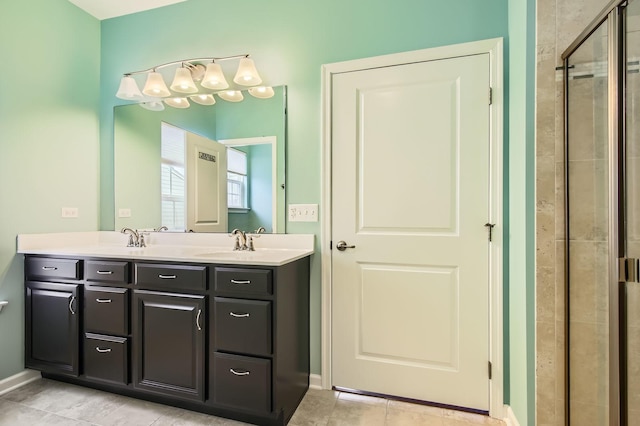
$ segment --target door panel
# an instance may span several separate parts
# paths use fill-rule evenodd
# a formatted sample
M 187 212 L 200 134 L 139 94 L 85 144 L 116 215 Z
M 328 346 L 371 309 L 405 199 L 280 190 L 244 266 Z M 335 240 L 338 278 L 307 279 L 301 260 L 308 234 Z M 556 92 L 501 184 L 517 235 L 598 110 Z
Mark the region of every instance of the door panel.
M 489 245 L 485 226 L 489 212 L 489 54 L 379 68 L 334 75 L 332 82 L 332 238 L 334 246 L 342 239 L 355 248 L 332 251 L 332 379 L 335 386 L 485 410 L 489 407 L 487 363 L 489 359 Z
M 227 206 L 227 173 L 226 146 L 214 141 L 186 131 L 187 195 L 187 230 L 197 232 L 227 232 L 228 211 Z

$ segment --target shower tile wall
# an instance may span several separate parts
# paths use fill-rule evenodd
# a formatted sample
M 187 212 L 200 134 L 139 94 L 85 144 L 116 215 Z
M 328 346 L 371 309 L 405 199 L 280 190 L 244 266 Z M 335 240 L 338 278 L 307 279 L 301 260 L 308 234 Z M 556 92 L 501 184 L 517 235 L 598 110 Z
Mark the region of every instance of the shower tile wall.
M 564 424 L 564 257 L 564 172 L 563 168 L 564 154 L 563 100 L 562 73 L 554 69 L 562 64 L 560 55 L 601 10 L 608 4 L 610 0 L 538 0 L 536 4 L 537 19 L 536 132 L 536 384 L 536 426 L 556 426 Z M 592 245 L 576 261 L 585 263 L 584 274 L 595 273 L 593 263 L 589 264 L 589 258 L 596 255 L 597 245 Z M 597 296 L 593 293 L 587 298 L 595 303 Z M 593 339 L 598 334 L 589 334 Z

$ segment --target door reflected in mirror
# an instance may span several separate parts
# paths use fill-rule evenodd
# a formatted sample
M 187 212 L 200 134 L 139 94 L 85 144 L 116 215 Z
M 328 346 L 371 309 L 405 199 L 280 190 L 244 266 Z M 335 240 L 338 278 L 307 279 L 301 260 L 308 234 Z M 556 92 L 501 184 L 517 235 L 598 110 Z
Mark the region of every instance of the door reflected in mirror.
M 268 232 L 285 232 L 285 162 L 286 86 L 275 87 L 275 96 L 269 99 L 246 98 L 242 103 L 218 102 L 212 106 L 193 105 L 188 109 L 166 108 L 162 111 L 151 111 L 134 104 L 116 107 L 114 113 L 114 148 L 115 230 L 125 227 L 144 229 L 156 229 L 164 225 L 174 232 L 227 232 L 236 227 L 251 233 L 262 226 Z

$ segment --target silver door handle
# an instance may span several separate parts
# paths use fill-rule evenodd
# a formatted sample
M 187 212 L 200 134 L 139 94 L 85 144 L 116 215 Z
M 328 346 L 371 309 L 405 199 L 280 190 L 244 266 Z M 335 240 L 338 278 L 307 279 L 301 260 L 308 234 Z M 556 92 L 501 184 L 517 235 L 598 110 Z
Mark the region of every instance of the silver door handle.
M 197 315 L 196 320 L 196 324 L 198 331 L 201 331 L 202 329 L 200 323 L 200 319 L 202 311 L 203 310 L 199 309 Z
M 43 266 L 42 269 L 48 271 L 53 270 L 57 270 L 57 267 L 45 266 Z
M 102 349 L 98 347 L 96 347 L 96 351 L 100 353 L 107 353 L 111 352 L 111 349 L 110 348 L 104 349 Z
M 250 374 L 250 372 L 248 371 L 240 372 L 236 371 L 232 368 L 231 367 L 230 372 L 233 374 L 237 376 L 246 376 Z
M 251 284 L 251 281 L 249 280 L 236 280 L 232 279 L 229 281 L 233 284 Z
M 74 311 L 72 306 L 76 298 L 75 296 L 72 296 L 69 303 L 69 310 L 73 316 L 74 314 L 75 316 L 75 311 Z
M 347 245 L 347 243 L 346 242 L 341 240 L 337 243 L 336 248 L 340 251 L 344 251 L 349 248 L 354 248 L 357 246 L 353 245 Z
M 161 279 L 176 279 L 176 275 L 164 275 L 160 274 L 157 276 Z
M 110 303 L 113 301 L 110 299 L 101 299 L 97 298 L 96 300 L 95 298 L 96 302 L 101 303 Z
M 100 270 L 96 271 L 97 274 L 102 275 L 109 275 L 113 274 L 113 271 L 101 271 Z
M 237 314 L 233 312 L 230 312 L 230 316 L 237 318 L 246 318 L 250 317 L 250 314 L 248 313 L 241 314 Z

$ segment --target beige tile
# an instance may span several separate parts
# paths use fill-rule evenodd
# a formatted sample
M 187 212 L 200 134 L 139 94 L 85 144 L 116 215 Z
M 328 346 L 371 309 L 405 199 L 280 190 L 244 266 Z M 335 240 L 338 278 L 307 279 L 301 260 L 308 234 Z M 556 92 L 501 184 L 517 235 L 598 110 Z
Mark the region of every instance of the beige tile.
M 202 426 L 206 425 L 211 426 L 236 426 L 249 425 L 249 424 L 232 420 L 209 415 L 202 413 L 175 408 L 160 417 L 151 425 L 156 426 Z
M 439 407 L 403 402 L 401 401 L 389 400 L 388 405 L 388 409 L 410 411 L 422 414 L 433 416 L 437 416 L 441 417 L 444 416 L 444 409 Z
M 569 263 L 570 281 L 569 286 L 570 308 L 569 316 L 571 321 L 583 322 L 607 323 L 609 317 L 608 310 L 609 298 L 608 285 L 608 248 L 607 243 L 574 241 L 570 243 L 570 254 Z
M 331 391 L 326 391 L 310 390 L 306 394 L 298 408 L 291 419 L 289 424 L 293 426 L 311 426 L 326 425 L 336 404 L 338 393 Z
M 485 415 L 453 410 L 444 409 L 444 426 L 463 425 L 467 426 L 474 425 L 504 426 L 504 422 L 498 419 L 495 419 Z
M 538 0 L 536 3 L 536 30 L 537 44 L 555 44 L 555 37 L 556 29 L 555 24 L 556 0 Z
M 555 278 L 555 319 L 564 321 L 565 317 L 565 280 L 564 271 L 565 253 L 564 255 L 565 247 L 565 241 L 556 240 L 556 257 Z
M 555 377 L 556 385 L 555 389 L 556 405 L 556 413 L 558 413 L 557 406 L 557 401 L 560 400 L 564 401 L 566 391 L 565 374 L 566 363 L 565 358 L 566 357 L 565 350 L 566 345 L 565 342 L 565 320 L 558 320 L 556 323 L 556 345 L 555 354 L 556 358 L 555 371 L 556 372 Z
M 571 400 L 572 404 L 577 403 L 594 406 L 608 400 L 609 375 L 608 352 L 608 325 L 572 322 L 570 338 L 570 357 L 571 373 L 570 378 Z
M 640 426 L 640 409 L 634 410 L 636 409 L 631 409 L 633 410 L 629 410 L 629 414 L 628 419 L 629 419 L 628 426 Z
M 556 358 L 555 353 L 556 344 L 555 329 L 555 322 L 536 322 L 536 372 L 537 376 L 552 377 L 556 377 L 555 362 Z M 554 394 L 555 394 L 555 385 L 549 389 L 545 390 Z
M 355 402 L 347 400 L 339 399 L 336 403 L 334 410 L 327 424 L 330 426 L 381 426 L 385 424 L 386 412 L 386 406 L 378 404 L 371 404 L 360 402 Z
M 88 423 L 77 420 L 64 417 L 26 406 L 3 398 L 0 402 L 0 426 L 16 426 L 20 425 L 39 426 L 59 425 L 64 426 L 78 426 L 91 425 Z
M 121 397 L 121 404 L 112 411 L 108 413 L 98 413 L 90 419 L 91 422 L 99 424 L 102 426 L 137 426 L 150 425 L 162 417 L 170 413 L 173 408 L 168 406 L 130 398 Z
M 443 426 L 443 416 L 435 416 L 414 411 L 401 410 L 391 408 L 387 410 L 385 426 Z
M 552 375 L 538 374 L 536 378 L 536 393 L 535 416 L 537 425 L 553 425 L 555 422 L 556 400 L 556 377 Z
M 543 322 L 553 322 L 555 319 L 555 303 L 556 289 L 555 272 L 554 268 L 539 266 L 536 271 L 536 320 Z
M 572 401 L 570 405 L 571 417 L 571 425 L 590 426 L 600 426 L 609 424 L 609 414 L 608 407 L 603 405 L 590 404 L 576 401 Z
M 565 218 L 565 190 L 564 167 L 564 163 L 561 161 L 556 161 L 555 166 L 555 233 L 556 240 L 562 240 L 566 239 Z

